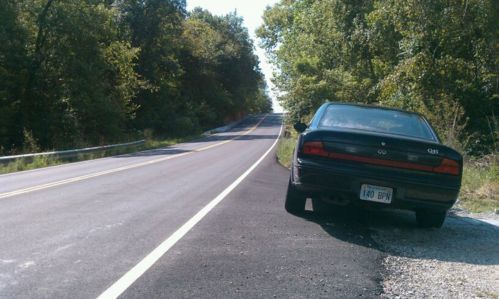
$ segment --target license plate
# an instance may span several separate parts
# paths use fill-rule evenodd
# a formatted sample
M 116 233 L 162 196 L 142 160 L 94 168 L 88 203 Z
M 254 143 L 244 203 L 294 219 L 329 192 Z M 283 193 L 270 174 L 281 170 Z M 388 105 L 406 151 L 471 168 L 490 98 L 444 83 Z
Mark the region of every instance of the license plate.
M 391 188 L 376 186 L 365 184 L 364 183 L 361 187 L 360 195 L 360 199 L 363 200 L 376 202 L 389 204 L 392 200 L 393 189 Z

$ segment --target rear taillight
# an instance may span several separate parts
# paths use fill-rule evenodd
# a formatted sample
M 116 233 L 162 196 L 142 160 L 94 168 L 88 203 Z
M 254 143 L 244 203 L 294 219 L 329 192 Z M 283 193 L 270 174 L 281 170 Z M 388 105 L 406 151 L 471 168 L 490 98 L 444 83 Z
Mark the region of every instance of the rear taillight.
M 327 151 L 322 142 L 318 141 L 308 141 L 303 144 L 301 153 L 303 154 L 323 157 L 327 157 L 332 159 L 353 161 L 362 163 L 382 166 L 415 170 L 454 175 L 459 175 L 460 171 L 460 165 L 456 161 L 444 158 L 439 166 L 433 167 L 429 165 L 425 165 L 408 162 L 389 160 L 377 158 L 348 154 L 331 152 Z
M 324 157 L 328 157 L 329 153 L 325 150 L 323 143 L 319 141 L 312 141 L 310 142 L 305 142 L 302 148 L 302 153 L 304 154 L 311 155 L 315 155 Z
M 433 171 L 439 173 L 455 175 L 459 175 L 460 171 L 460 166 L 458 162 L 445 158 L 441 160 L 441 164 L 437 167 L 433 167 Z

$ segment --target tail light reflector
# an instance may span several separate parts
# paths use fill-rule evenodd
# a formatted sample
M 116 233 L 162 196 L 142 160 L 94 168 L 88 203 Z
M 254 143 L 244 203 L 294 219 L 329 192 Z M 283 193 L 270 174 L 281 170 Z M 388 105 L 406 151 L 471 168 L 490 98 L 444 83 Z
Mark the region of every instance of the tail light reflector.
M 330 156 L 329 155 L 329 154 L 324 147 L 322 142 L 318 141 L 311 141 L 313 142 L 308 142 L 304 143 L 302 150 L 303 154 L 314 155 L 326 157 Z
M 441 162 L 440 166 L 434 168 L 433 171 L 439 173 L 455 175 L 459 175 L 460 171 L 460 166 L 458 162 L 445 158 L 441 160 Z

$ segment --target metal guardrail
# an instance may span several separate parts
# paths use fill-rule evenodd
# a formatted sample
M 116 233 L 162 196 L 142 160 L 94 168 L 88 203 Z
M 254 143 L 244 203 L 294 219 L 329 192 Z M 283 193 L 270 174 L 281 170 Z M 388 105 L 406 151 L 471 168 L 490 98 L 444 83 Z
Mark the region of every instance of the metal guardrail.
M 58 151 L 47 152 L 39 153 L 27 154 L 8 156 L 0 156 L 0 164 L 4 164 L 19 159 L 32 159 L 36 157 L 43 156 L 65 157 L 66 158 L 74 157 L 80 154 L 88 153 L 93 152 L 122 147 L 133 146 L 144 144 L 146 140 L 137 140 L 139 141 L 109 145 L 77 149 Z
M 140 145 L 145 143 L 145 139 L 131 142 L 118 144 L 93 147 L 78 149 L 67 150 L 38 153 L 17 155 L 7 156 L 0 156 L 0 164 L 5 164 L 14 161 L 18 159 L 25 159 L 29 160 L 39 156 L 51 156 L 63 158 L 68 158 L 75 157 L 79 154 L 94 152 L 109 149 L 121 147 Z M 241 119 L 225 126 L 213 129 L 202 134 L 204 135 L 208 135 L 216 133 L 220 133 L 225 132 L 233 128 L 238 125 L 249 117 L 256 116 L 254 115 L 247 115 Z

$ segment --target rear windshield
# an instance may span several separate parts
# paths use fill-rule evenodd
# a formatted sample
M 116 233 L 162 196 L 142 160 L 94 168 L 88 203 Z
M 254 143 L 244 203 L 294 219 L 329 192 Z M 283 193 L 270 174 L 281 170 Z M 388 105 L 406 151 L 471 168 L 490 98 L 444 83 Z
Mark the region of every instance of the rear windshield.
M 368 107 L 341 105 L 331 105 L 326 108 L 325 112 L 319 123 L 319 128 L 343 128 L 392 134 L 424 139 L 435 140 L 431 132 L 429 127 L 420 116 L 415 114 L 400 112 L 402 111 L 388 110 Z

